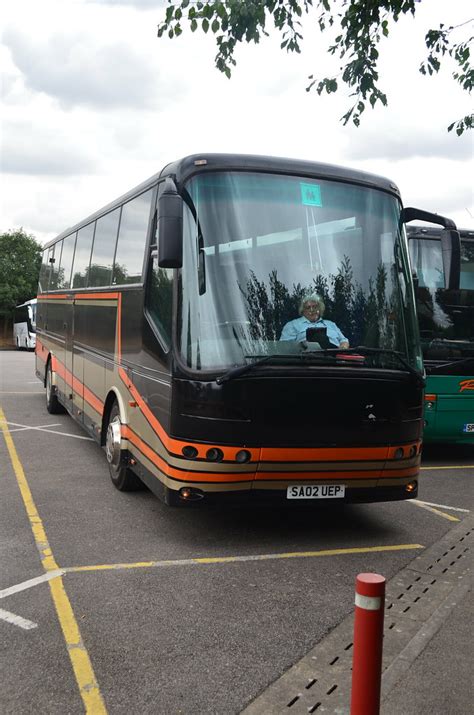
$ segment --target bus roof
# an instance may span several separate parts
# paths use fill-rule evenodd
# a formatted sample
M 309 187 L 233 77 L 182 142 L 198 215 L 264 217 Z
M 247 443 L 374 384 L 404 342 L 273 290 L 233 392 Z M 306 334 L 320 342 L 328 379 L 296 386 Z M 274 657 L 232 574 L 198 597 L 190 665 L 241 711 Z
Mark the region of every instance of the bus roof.
M 390 180 L 381 176 L 341 166 L 296 159 L 255 155 L 202 153 L 190 155 L 168 164 L 159 172 L 111 202 L 62 232 L 43 247 L 46 248 L 129 200 L 154 186 L 161 178 L 172 177 L 179 186 L 195 174 L 210 171 L 242 171 L 276 173 L 311 177 L 353 183 L 386 191 L 400 197 L 398 187 Z

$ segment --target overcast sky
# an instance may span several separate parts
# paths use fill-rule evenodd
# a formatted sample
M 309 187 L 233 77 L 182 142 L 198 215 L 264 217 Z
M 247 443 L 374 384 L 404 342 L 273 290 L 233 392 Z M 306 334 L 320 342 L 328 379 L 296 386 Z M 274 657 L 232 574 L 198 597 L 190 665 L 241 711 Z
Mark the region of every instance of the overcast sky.
M 163 0 L 16 0 L 3 5 L 2 62 L 2 174 L 0 231 L 21 227 L 44 242 L 160 170 L 168 162 L 190 153 L 231 152 L 277 155 L 340 164 L 388 176 L 399 186 L 405 204 L 448 215 L 462 228 L 474 228 L 472 129 L 460 138 L 446 130 L 448 124 L 472 111 L 472 101 L 451 78 L 452 65 L 433 78 L 423 78 L 417 70 L 424 56 L 424 35 L 428 28 L 465 22 L 473 15 L 469 0 L 421 0 L 415 18 L 402 18 L 381 46 L 380 85 L 388 93 L 389 107 L 365 112 L 360 129 L 344 127 L 338 118 L 350 107 L 347 92 L 325 98 L 305 91 L 308 75 L 325 76 L 340 65 L 327 52 L 329 36 L 318 34 L 305 19 L 302 55 L 289 55 L 279 49 L 281 40 L 275 33 L 257 46 L 242 45 L 236 49 L 237 66 L 230 81 L 214 68 L 215 45 L 212 38 L 186 30 L 178 40 L 157 39 L 156 28 L 163 15 Z

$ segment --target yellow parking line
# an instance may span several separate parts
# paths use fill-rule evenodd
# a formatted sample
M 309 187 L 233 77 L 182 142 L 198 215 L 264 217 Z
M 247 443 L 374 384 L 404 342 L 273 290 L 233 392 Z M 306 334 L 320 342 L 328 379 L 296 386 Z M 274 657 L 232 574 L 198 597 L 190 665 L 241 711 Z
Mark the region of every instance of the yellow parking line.
M 283 559 L 309 558 L 355 554 L 360 554 L 406 550 L 421 549 L 425 546 L 418 544 L 402 544 L 400 545 L 393 545 L 369 547 L 358 547 L 315 551 L 293 552 L 270 554 L 260 554 L 243 556 L 213 557 L 205 557 L 171 560 L 152 561 L 129 563 L 104 564 L 69 567 L 63 569 L 66 573 L 100 571 L 181 566 L 218 564 Z
M 450 521 L 459 522 L 460 520 L 459 518 L 452 515 L 439 510 L 421 501 L 415 499 L 410 500 L 406 500 L 410 503 L 433 513 L 442 517 Z
M 474 465 L 453 465 L 451 466 L 432 466 L 420 467 L 420 470 L 425 471 L 443 470 L 466 469 L 474 469 Z
M 71 662 L 78 687 L 87 713 L 91 715 L 101 715 L 107 713 L 98 685 L 89 656 L 85 647 L 68 597 L 64 588 L 62 576 L 49 580 L 49 586 Z M 10 458 L 40 557 L 46 573 L 58 569 L 54 556 L 48 542 L 45 530 L 32 496 L 24 471 L 8 428 L 4 413 L 0 406 L 0 426 L 6 443 Z

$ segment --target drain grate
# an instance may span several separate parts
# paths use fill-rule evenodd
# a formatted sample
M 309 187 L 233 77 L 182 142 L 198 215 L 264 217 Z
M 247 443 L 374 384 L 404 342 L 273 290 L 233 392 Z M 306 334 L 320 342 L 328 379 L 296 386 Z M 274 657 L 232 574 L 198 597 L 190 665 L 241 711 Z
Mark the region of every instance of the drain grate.
M 383 672 L 389 668 L 443 602 L 469 573 L 470 561 L 467 557 L 474 538 L 474 517 L 466 517 L 462 523 L 453 529 L 442 539 L 416 558 L 387 584 L 385 610 L 383 662 Z M 242 711 L 242 715 L 265 715 L 271 714 L 301 715 L 309 713 L 335 713 L 342 715 L 349 713 L 352 663 L 353 614 L 351 614 L 322 641 L 313 648 L 305 657 L 291 668 Z

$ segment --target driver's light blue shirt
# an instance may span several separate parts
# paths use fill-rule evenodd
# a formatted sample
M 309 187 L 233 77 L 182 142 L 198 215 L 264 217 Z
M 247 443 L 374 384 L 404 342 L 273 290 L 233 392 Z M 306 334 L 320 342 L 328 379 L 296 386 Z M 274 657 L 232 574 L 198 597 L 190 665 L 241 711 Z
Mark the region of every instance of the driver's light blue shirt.
M 334 322 L 323 319 L 313 322 L 302 316 L 287 323 L 283 328 L 280 339 L 281 341 L 289 340 L 300 342 L 306 340 L 306 332 L 307 328 L 316 327 L 325 327 L 327 336 L 330 342 L 337 347 L 343 342 L 348 340 Z

